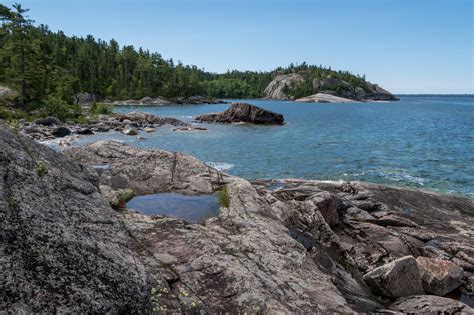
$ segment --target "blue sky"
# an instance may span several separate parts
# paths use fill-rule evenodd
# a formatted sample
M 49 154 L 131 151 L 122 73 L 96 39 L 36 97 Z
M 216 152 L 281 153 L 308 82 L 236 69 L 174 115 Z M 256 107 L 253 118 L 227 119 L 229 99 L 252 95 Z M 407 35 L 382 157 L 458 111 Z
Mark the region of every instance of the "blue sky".
M 38 23 L 46 24 L 53 30 L 63 30 L 66 34 L 82 36 L 89 34 L 104 40 L 116 39 L 121 45 L 128 44 L 159 52 L 165 57 L 196 65 L 209 71 L 222 72 L 228 69 L 251 70 L 270 70 L 276 67 L 305 61 L 310 64 L 320 64 L 365 75 L 370 80 L 395 93 L 474 93 L 473 70 L 474 59 L 473 38 L 473 1 L 469 0 L 289 0 L 154 0 L 83 0 L 16 0 L 31 11 L 28 15 Z M 16 1 L 1 1 L 6 5 L 10 5 Z

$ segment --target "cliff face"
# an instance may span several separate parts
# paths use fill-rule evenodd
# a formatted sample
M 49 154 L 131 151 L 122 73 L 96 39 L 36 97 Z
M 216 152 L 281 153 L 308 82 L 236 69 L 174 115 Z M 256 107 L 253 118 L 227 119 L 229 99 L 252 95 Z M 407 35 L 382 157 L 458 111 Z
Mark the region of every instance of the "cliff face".
M 127 233 L 123 228 L 116 212 L 112 210 L 99 191 L 97 177 L 60 154 L 25 137 L 17 135 L 0 123 L 0 310 L 22 313 L 135 313 L 144 310 L 148 302 L 147 275 L 142 264 L 132 256 Z
M 390 101 L 399 100 L 394 95 L 377 85 L 367 82 L 364 88 L 358 86 L 354 86 L 343 80 L 329 76 L 323 79 L 314 79 L 310 82 L 306 82 L 304 77 L 302 75 L 293 73 L 294 74 L 281 75 L 277 75 L 268 85 L 264 92 L 265 98 L 270 99 L 280 99 L 278 100 L 292 99 L 291 94 L 291 90 L 299 84 L 304 83 L 311 85 L 311 93 L 303 96 L 309 98 L 315 94 L 327 94 L 355 101 L 378 101 L 376 100 Z
M 265 98 L 270 99 L 283 100 L 288 99 L 288 97 L 283 90 L 287 87 L 290 88 L 304 81 L 304 79 L 302 75 L 294 73 L 290 74 L 282 75 L 277 75 L 267 86 L 264 91 Z

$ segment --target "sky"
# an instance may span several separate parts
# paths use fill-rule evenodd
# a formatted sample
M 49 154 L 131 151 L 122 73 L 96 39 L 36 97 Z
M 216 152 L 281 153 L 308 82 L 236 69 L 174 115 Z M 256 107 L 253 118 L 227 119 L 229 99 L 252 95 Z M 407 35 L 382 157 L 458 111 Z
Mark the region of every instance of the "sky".
M 38 24 L 47 24 L 52 31 L 62 30 L 68 35 L 85 36 L 89 34 L 107 41 L 113 38 L 123 45 L 132 45 L 160 53 L 165 58 L 197 66 L 211 72 L 224 72 L 228 69 L 249 70 L 271 70 L 279 66 L 302 63 L 328 66 L 337 70 L 347 70 L 355 74 L 365 75 L 369 81 L 376 83 L 394 93 L 474 93 L 473 66 L 474 62 L 473 33 L 474 0 L 248 0 L 82 0 L 24 0 L 8 1 L 0 0 L 2 4 L 9 6 L 17 1 L 30 10 L 29 15 Z

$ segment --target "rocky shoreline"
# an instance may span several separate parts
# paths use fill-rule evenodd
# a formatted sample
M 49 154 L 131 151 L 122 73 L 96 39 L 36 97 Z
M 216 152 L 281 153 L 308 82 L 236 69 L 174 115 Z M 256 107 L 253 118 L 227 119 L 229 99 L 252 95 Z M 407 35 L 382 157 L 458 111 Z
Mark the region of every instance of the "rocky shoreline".
M 144 97 L 138 100 L 133 99 L 121 101 L 120 100 L 111 102 L 110 104 L 116 106 L 123 106 L 121 105 L 130 106 L 138 106 L 155 105 L 153 106 L 162 105 L 191 105 L 214 104 L 221 104 L 226 103 L 225 101 L 209 97 L 203 96 L 192 96 L 190 97 L 177 97 L 168 99 L 163 97 L 154 97 L 156 98 L 148 97 Z
M 175 127 L 172 131 L 204 131 L 208 129 L 202 126 L 198 126 L 173 118 L 159 116 L 143 112 L 134 111 L 129 113 L 115 113 L 108 115 L 99 115 L 96 117 L 91 116 L 86 123 L 78 123 L 71 121 L 67 121 L 63 123 L 56 117 L 49 117 L 38 119 L 32 122 L 28 122 L 25 120 L 20 120 L 17 127 L 20 133 L 40 142 L 61 138 L 60 146 L 69 146 L 69 141 L 71 137 L 85 136 L 112 131 L 119 132 L 132 136 L 137 136 L 141 130 L 150 133 L 155 132 L 157 128 L 167 125 Z M 274 124 L 279 125 L 284 124 L 284 120 L 283 115 L 272 112 L 256 106 L 244 103 L 232 103 L 229 109 L 219 114 L 208 114 L 195 117 L 193 118 L 198 121 L 230 123 L 246 123 L 270 125 Z
M 45 141 L 60 138 L 65 138 L 64 144 L 67 143 L 68 136 L 83 136 L 112 131 L 121 132 L 128 135 L 133 136 L 137 135 L 139 131 L 144 131 L 148 133 L 154 132 L 158 128 L 167 125 L 177 127 L 173 130 L 192 130 L 196 129 L 203 130 L 207 130 L 204 128 L 195 128 L 190 124 L 174 118 L 158 116 L 142 112 L 132 112 L 127 114 L 121 113 L 116 113 L 109 115 L 98 115 L 98 117 L 89 119 L 88 123 L 77 123 L 70 121 L 63 123 L 55 117 L 48 117 L 37 120 L 33 122 L 28 122 L 24 120 L 20 121 L 18 127 L 20 133 L 38 141 Z
M 274 313 L 450 313 L 471 314 L 474 282 L 474 200 L 445 195 L 359 182 L 336 183 L 293 179 L 252 182 L 220 172 L 187 155 L 159 150 L 140 150 L 115 141 L 104 141 L 58 153 L 2 126 L 0 130 L 0 188 L 1 244 L 0 309 L 10 312 L 143 313 L 217 313 L 221 312 Z M 210 217 L 200 224 L 191 224 L 181 219 L 162 216 L 146 216 L 130 209 L 113 210 L 110 206 L 128 190 L 137 195 L 166 192 L 194 195 L 217 193 L 225 187 L 227 198 L 216 217 Z M 90 165 L 108 165 L 99 175 Z

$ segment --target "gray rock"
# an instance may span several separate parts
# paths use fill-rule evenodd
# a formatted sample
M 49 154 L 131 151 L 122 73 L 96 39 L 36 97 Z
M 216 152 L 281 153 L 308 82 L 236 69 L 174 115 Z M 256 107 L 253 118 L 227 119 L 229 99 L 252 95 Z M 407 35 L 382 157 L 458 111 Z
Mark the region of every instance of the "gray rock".
M 223 112 L 214 114 L 207 114 L 194 117 L 194 119 L 202 121 L 212 122 L 227 123 L 243 123 L 264 124 L 268 125 L 272 124 L 280 125 L 284 123 L 283 115 L 272 112 L 256 106 L 244 103 L 232 103 L 230 108 Z
M 461 281 L 463 277 L 463 269 L 451 261 L 433 258 L 423 257 L 418 257 L 417 260 L 422 279 L 423 287 L 426 292 L 441 296 L 443 296 L 456 289 L 461 285 Z
M 129 246 L 130 241 L 115 211 L 110 208 L 98 191 L 96 177 L 62 155 L 25 137 L 16 135 L 3 125 L 0 128 L 0 298 L 0 310 L 7 312 L 22 311 L 36 313 L 146 313 L 149 309 L 148 297 L 150 290 L 144 265 L 133 256 Z
M 10 88 L 5 86 L 0 85 L 0 103 L 13 100 L 20 95 L 19 94 L 19 93 L 13 89 Z
M 474 309 L 465 304 L 455 300 L 447 298 L 430 295 L 420 295 L 416 296 L 412 296 L 399 299 L 389 307 L 391 310 L 401 312 L 407 314 L 407 313 L 414 314 L 474 314 Z
M 412 256 L 405 256 L 373 270 L 363 276 L 364 281 L 376 291 L 381 294 L 388 297 L 400 297 L 412 295 L 419 295 L 424 294 L 419 270 L 415 258 Z
M 285 87 L 292 87 L 304 81 L 304 79 L 302 75 L 294 73 L 290 73 L 292 74 L 278 75 L 273 79 L 267 86 L 264 91 L 265 98 L 270 99 L 277 99 L 279 100 L 286 99 L 289 97 L 284 93 Z
M 355 103 L 356 101 L 350 99 L 322 93 L 318 93 L 313 95 L 312 95 L 302 98 L 295 100 L 297 102 L 307 102 L 326 103 Z
M 53 130 L 52 133 L 55 137 L 59 137 L 59 138 L 67 136 L 71 134 L 71 130 L 69 128 L 62 126 L 60 126 Z
M 328 224 L 330 226 L 334 226 L 339 223 L 339 219 L 337 209 L 337 204 L 338 202 L 335 195 L 328 192 L 323 192 L 319 193 L 316 193 L 306 200 L 312 203 L 321 213 L 324 219 Z
M 79 93 L 74 96 L 74 102 L 75 104 L 84 105 L 89 105 L 100 100 L 100 99 L 96 94 L 87 92 L 81 92 L 83 93 Z
M 138 133 L 139 132 L 135 129 L 133 128 L 130 128 L 126 129 L 122 132 L 125 134 L 131 136 L 137 135 Z

